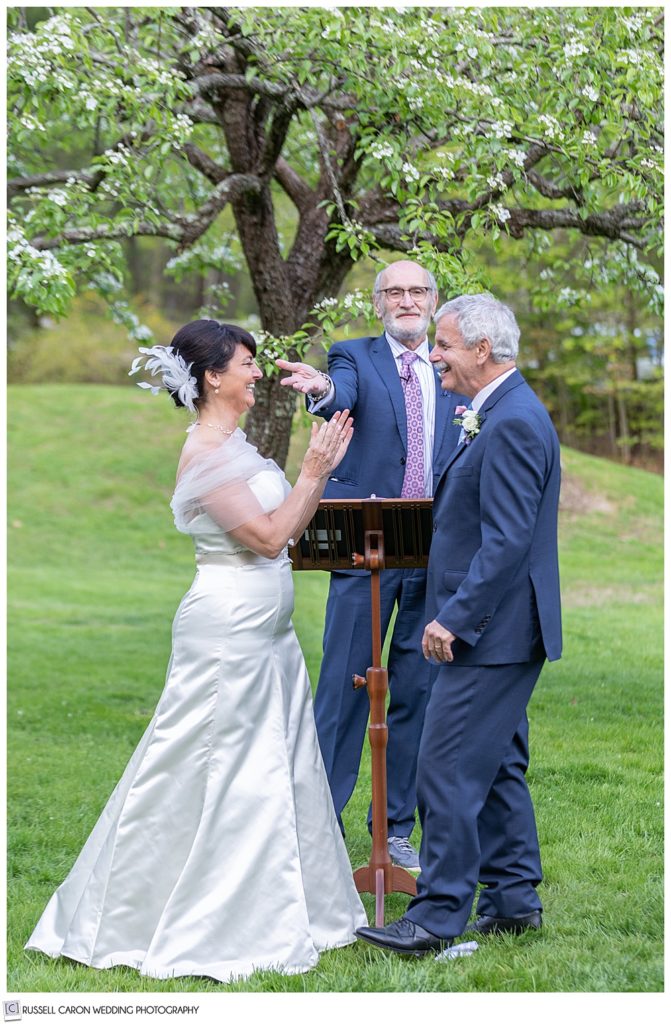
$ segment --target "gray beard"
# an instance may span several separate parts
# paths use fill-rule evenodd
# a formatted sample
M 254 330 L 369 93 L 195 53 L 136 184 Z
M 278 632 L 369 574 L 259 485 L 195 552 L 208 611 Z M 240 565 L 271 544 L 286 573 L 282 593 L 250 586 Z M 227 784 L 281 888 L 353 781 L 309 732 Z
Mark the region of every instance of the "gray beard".
M 429 320 L 428 316 L 422 320 L 422 325 L 418 328 L 410 328 L 404 329 L 401 325 L 394 322 L 391 317 L 387 317 L 383 318 L 383 324 L 384 328 L 393 338 L 402 343 L 423 341 L 426 336 Z

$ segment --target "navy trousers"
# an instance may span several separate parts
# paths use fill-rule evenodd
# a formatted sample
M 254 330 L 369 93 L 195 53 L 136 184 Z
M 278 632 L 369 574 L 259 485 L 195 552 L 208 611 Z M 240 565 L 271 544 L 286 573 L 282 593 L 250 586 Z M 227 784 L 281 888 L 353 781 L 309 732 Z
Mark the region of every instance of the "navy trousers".
M 344 830 L 341 814 L 356 785 L 369 714 L 368 689 L 353 690 L 352 677 L 354 673 L 364 676 L 372 661 L 370 576 L 332 572 L 326 611 L 322 665 L 315 698 L 315 719 L 320 746 L 340 827 Z M 382 633 L 384 641 L 395 607 L 397 614 L 391 637 L 387 662 L 390 698 L 387 714 L 388 735 L 387 758 L 388 829 L 389 836 L 409 836 L 415 824 L 416 794 L 415 782 L 418 750 L 432 670 L 421 654 L 421 640 L 425 625 L 425 569 L 385 570 L 380 575 Z
M 477 906 L 478 913 L 504 917 L 521 916 L 542 908 L 536 889 L 542 877 L 535 817 L 525 775 L 529 759 L 526 708 L 544 660 L 526 663 L 490 666 L 441 666 L 433 682 L 419 751 L 417 783 L 418 807 L 423 833 L 416 896 L 410 902 L 405 916 L 434 934 L 448 939 L 460 935 L 466 927 L 479 879 L 484 885 Z

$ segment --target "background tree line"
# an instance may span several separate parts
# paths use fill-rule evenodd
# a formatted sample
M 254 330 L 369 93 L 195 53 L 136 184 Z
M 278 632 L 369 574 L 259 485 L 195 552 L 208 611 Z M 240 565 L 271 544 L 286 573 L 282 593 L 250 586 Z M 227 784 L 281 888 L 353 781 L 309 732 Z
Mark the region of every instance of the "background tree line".
M 257 332 L 265 362 L 285 349 L 319 358 L 333 338 L 369 329 L 371 279 L 384 262 L 406 253 L 435 271 L 443 299 L 466 290 L 490 289 L 514 307 L 523 329 L 522 370 L 545 398 L 565 443 L 652 467 L 661 467 L 662 415 L 661 239 L 662 173 L 662 8 L 414 9 L 370 8 L 237 9 L 201 8 L 16 8 L 10 11 L 9 172 L 10 379 L 123 379 L 132 346 L 154 337 L 161 342 L 175 325 L 202 313 L 245 323 Z M 252 440 L 282 463 L 286 455 L 294 400 L 270 376 L 247 426 Z M 124 330 L 114 334 L 96 318 L 103 301 Z M 38 327 L 73 312 L 63 341 L 63 326 Z

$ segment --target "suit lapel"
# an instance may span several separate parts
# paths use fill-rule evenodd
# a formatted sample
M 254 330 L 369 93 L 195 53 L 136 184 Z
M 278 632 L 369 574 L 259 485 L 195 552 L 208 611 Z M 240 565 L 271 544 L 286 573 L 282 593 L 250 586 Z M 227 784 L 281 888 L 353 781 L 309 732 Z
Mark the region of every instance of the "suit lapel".
M 436 390 L 435 407 L 434 452 L 434 467 L 436 462 L 436 455 L 442 450 L 445 439 L 445 435 L 446 429 L 454 417 L 455 402 L 454 397 L 451 392 L 444 391 L 441 386 L 440 379 L 437 374 L 434 374 Z
M 525 382 L 521 373 L 516 369 L 487 399 L 479 411 L 481 426 L 485 422 L 488 412 L 509 392 Z M 461 442 L 452 452 L 448 458 L 442 470 L 436 487 L 436 491 L 449 469 L 469 446 L 465 442 Z M 476 439 L 470 443 L 475 443 Z
M 407 423 L 405 403 L 397 366 L 386 337 L 382 335 L 374 340 L 371 349 L 371 360 L 388 391 L 395 415 L 400 436 L 404 447 L 407 452 Z
M 468 446 L 465 442 L 461 442 L 454 448 L 443 467 L 441 473 L 439 482 L 441 481 L 450 467 L 465 450 Z

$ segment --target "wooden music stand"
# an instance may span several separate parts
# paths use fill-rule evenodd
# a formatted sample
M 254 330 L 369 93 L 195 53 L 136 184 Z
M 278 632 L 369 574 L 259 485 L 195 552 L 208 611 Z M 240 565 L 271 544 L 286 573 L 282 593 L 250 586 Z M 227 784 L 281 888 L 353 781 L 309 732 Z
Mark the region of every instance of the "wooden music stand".
M 369 570 L 371 575 L 372 643 L 373 663 L 364 677 L 355 675 L 352 682 L 355 688 L 367 686 L 370 704 L 369 736 L 372 765 L 372 849 L 369 863 L 353 871 L 357 891 L 374 893 L 376 898 L 376 927 L 384 925 L 384 895 L 393 891 L 416 895 L 416 879 L 407 870 L 392 864 L 388 851 L 386 752 L 388 733 L 386 722 L 386 697 L 388 690 L 388 672 L 382 665 L 380 574 L 384 569 L 426 567 L 432 532 L 432 501 L 428 499 L 371 499 L 323 500 L 301 539 L 290 551 L 294 570 L 326 570 L 360 568 Z

